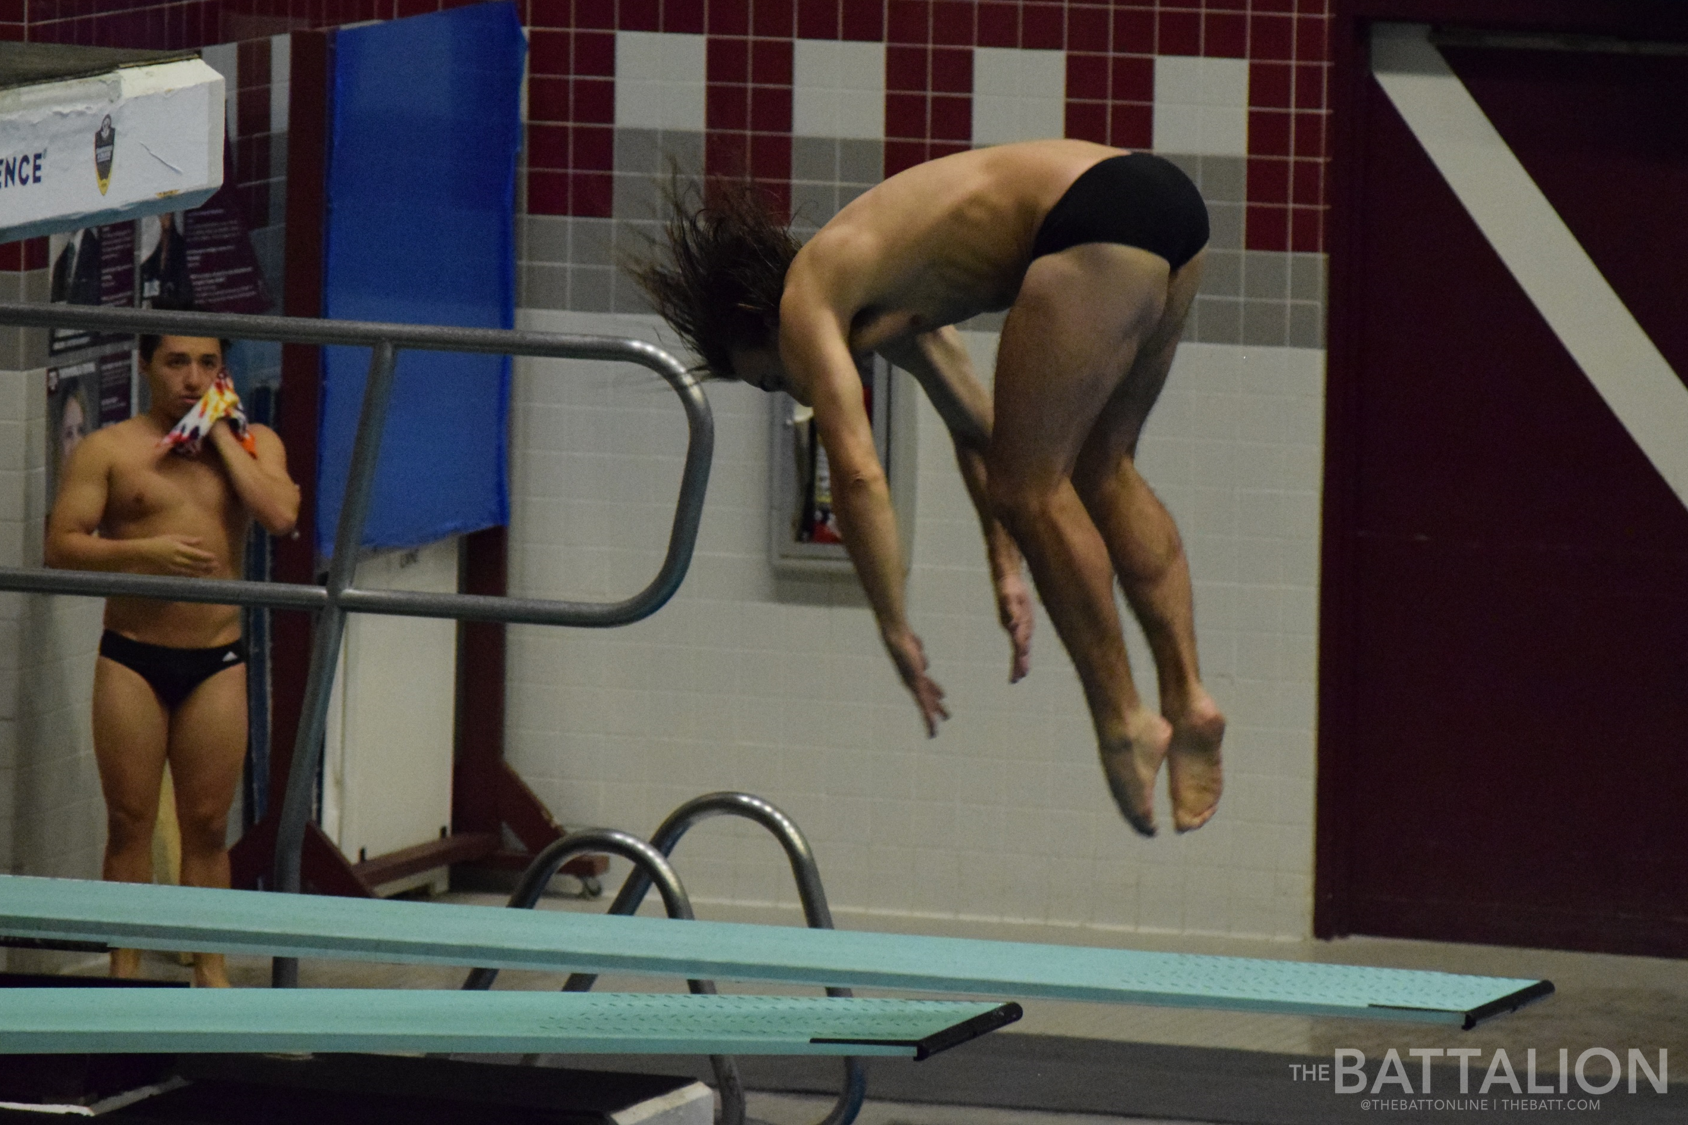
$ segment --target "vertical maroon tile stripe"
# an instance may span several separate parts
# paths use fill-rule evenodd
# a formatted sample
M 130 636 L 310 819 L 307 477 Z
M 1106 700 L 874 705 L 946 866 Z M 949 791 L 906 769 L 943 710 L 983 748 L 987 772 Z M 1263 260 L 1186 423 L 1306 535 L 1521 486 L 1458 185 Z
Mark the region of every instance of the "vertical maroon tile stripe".
M 967 149 L 972 141 L 973 48 L 978 42 L 981 17 L 991 26 L 993 36 L 1000 39 L 1020 28 L 1020 14 L 1014 6 L 981 4 L 976 0 L 888 0 L 886 11 L 887 61 L 884 173 L 888 176 L 934 157 Z
M 819 21 L 822 31 L 839 26 L 837 6 L 810 6 L 807 16 L 794 0 L 710 0 L 707 11 L 705 172 L 710 176 L 752 180 L 765 191 L 779 215 L 789 215 L 794 41 L 800 20 Z
M 529 86 L 527 136 L 527 210 L 529 214 L 610 217 L 612 207 L 616 5 L 610 0 L 529 0 Z M 630 16 L 646 30 L 654 27 L 658 10 L 653 6 L 626 5 Z
M 1067 55 L 1066 136 L 1128 148 L 1147 148 L 1152 140 L 1153 67 L 1157 35 L 1156 13 L 1152 5 L 1109 9 L 1069 6 L 1066 45 Z

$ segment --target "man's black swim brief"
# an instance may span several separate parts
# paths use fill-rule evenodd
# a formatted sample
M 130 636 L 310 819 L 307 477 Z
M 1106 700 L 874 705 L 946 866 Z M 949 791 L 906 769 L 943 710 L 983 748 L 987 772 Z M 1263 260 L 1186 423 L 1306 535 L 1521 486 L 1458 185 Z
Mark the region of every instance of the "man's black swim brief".
M 1114 243 L 1140 248 L 1165 258 L 1175 272 L 1205 247 L 1209 237 L 1208 212 L 1197 188 L 1177 166 L 1161 157 L 1145 153 L 1130 153 L 1104 159 L 1081 174 L 1045 217 L 1033 245 L 1033 259 L 1085 243 Z
M 186 649 L 155 645 L 134 640 L 107 629 L 100 639 L 99 654 L 136 672 L 151 686 L 167 710 L 173 711 L 204 681 L 222 670 L 245 662 L 248 656 L 244 639 L 222 646 Z

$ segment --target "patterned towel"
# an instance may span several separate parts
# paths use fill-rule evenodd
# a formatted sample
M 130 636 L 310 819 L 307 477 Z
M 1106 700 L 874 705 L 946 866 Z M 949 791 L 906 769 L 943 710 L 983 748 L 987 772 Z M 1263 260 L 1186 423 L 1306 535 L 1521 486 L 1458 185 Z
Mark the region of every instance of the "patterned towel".
M 242 447 L 253 457 L 257 457 L 257 444 L 227 371 L 219 374 L 213 384 L 192 409 L 161 440 L 159 444 L 183 455 L 196 455 L 212 425 L 220 419 L 226 419 Z

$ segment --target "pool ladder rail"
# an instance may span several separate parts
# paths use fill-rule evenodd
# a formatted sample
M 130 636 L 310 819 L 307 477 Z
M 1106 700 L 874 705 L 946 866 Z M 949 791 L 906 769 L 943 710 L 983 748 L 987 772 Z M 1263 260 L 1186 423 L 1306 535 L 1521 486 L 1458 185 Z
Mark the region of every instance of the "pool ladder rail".
M 726 791 L 704 794 L 674 809 L 647 841 L 614 828 L 576 831 L 541 850 L 523 873 L 507 904 L 511 908 L 532 909 L 559 868 L 572 856 L 594 852 L 616 854 L 634 865 L 609 908 L 609 915 L 634 915 L 654 883 L 670 918 L 695 919 L 688 894 L 668 858 L 685 833 L 698 822 L 717 816 L 737 816 L 761 825 L 775 837 L 788 857 L 807 926 L 833 930 L 833 921 L 812 849 L 795 822 L 772 803 L 748 793 Z M 843 1086 L 831 1110 L 816 1125 L 852 1125 L 861 1110 L 866 1095 L 866 1072 L 861 1058 L 845 1057 Z M 721 1099 L 720 1125 L 745 1125 L 744 1091 L 735 1061 L 727 1056 L 710 1056 Z M 490 989 L 499 970 L 479 967 L 469 972 L 463 989 Z M 567 979 L 563 991 L 583 992 L 592 989 L 597 974 L 574 973 Z M 695 994 L 715 994 L 713 981 L 688 980 L 688 988 Z M 849 988 L 826 987 L 827 996 L 849 998 L 854 994 Z

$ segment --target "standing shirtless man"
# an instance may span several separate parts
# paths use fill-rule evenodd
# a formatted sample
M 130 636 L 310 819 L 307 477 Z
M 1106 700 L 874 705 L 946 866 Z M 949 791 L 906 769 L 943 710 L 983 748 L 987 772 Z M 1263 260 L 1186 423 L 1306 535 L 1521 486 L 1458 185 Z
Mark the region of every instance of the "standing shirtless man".
M 247 731 L 245 653 L 237 607 L 114 597 L 107 600 L 93 695 L 93 738 L 108 814 L 104 879 L 150 883 L 152 839 L 164 765 L 170 763 L 181 832 L 181 879 L 185 885 L 228 887 L 226 821 L 243 763 Z M 290 532 L 297 518 L 300 491 L 287 474 L 283 444 L 271 429 L 253 424 L 256 455 L 244 449 L 227 422 L 214 423 L 198 453 L 186 456 L 161 447 L 161 439 L 197 403 L 224 368 L 224 345 L 218 339 L 144 335 L 139 352 L 151 395 L 149 412 L 89 434 L 70 458 L 48 526 L 45 561 L 53 567 L 218 578 L 240 578 L 247 530 L 253 517 L 272 535 Z M 200 953 L 195 960 L 195 985 L 228 986 L 223 955 Z M 113 950 L 111 975 L 133 977 L 139 970 L 138 950 Z
M 810 405 L 831 467 L 834 512 L 890 655 L 932 734 L 947 711 L 905 613 L 901 546 L 853 355 L 875 351 L 916 377 L 952 434 L 959 464 L 982 523 L 1001 618 L 1012 640 L 1011 681 L 1027 671 L 1032 612 L 1020 570 L 1021 553 L 1082 681 L 1112 795 L 1129 823 L 1144 836 L 1155 832 L 1151 790 L 1163 761 L 1167 764 L 1176 828 L 1191 831 L 1211 818 L 1220 795 L 1223 716 L 1199 680 L 1189 567 L 1172 520 L 1132 463 L 1142 426 L 1161 390 L 1201 274 L 1208 229 L 1206 208 L 1190 180 L 1165 160 L 1080 141 L 1060 140 L 998 146 L 944 157 L 903 171 L 854 200 L 801 248 L 747 185 L 720 185 L 704 208 L 680 206 L 669 227 L 671 261 L 641 268 L 638 277 L 659 311 L 718 376 L 735 377 Z M 1112 590 L 1116 575 L 1155 655 L 1162 713 L 1149 711 L 1134 687 Z M 976 379 L 955 324 L 981 312 L 1008 309 L 1000 337 L 993 398 Z

